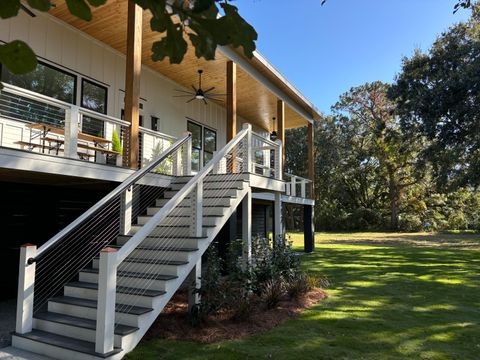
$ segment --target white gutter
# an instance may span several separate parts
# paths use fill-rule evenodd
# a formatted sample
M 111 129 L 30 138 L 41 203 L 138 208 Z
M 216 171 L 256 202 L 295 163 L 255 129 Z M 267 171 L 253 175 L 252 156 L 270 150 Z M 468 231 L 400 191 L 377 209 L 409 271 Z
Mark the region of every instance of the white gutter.
M 291 108 L 310 123 L 314 123 L 314 117 L 306 111 L 294 101 L 283 91 L 277 87 L 269 80 L 262 74 L 251 65 L 248 61 L 238 54 L 231 48 L 226 46 L 219 46 L 218 48 L 224 55 L 237 64 L 252 77 L 263 85 L 277 97 L 281 100 L 285 102 Z M 258 57 L 257 53 L 255 53 L 257 58 L 260 62 L 263 57 L 261 58 Z M 271 67 L 269 65 L 269 70 Z

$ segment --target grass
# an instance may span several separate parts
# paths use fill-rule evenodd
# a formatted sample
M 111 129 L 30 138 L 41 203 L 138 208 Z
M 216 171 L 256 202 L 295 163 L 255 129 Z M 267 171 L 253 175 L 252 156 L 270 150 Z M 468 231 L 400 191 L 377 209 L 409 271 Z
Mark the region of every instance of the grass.
M 142 343 L 127 359 L 334 359 L 480 359 L 480 236 L 476 234 L 412 234 L 382 233 L 320 234 L 316 235 L 317 242 L 315 253 L 304 256 L 304 266 L 311 271 L 326 275 L 332 283 L 329 299 L 269 332 L 243 340 L 204 345 L 188 342 L 177 342 L 158 339 Z M 292 234 L 294 246 L 300 246 L 304 240 L 299 234 Z

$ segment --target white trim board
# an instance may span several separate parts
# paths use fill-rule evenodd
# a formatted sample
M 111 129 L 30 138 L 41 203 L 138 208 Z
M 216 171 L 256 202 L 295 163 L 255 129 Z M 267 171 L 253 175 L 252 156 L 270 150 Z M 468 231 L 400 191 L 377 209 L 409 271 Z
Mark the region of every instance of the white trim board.
M 302 205 L 306 205 L 313 206 L 315 205 L 315 201 L 316 200 L 297 197 L 288 196 L 286 195 L 282 195 L 282 202 L 284 203 L 288 203 Z M 275 197 L 274 193 L 260 192 L 253 192 L 251 197 L 255 200 L 274 201 Z

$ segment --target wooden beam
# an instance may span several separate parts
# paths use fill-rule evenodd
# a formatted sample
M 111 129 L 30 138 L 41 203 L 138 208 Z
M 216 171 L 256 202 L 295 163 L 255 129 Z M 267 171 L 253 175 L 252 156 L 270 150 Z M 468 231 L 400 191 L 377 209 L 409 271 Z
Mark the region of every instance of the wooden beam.
M 227 61 L 227 72 L 226 76 L 227 82 L 227 137 L 226 139 L 227 143 L 234 138 L 237 132 L 237 81 L 237 71 L 236 64 L 231 61 Z
M 277 138 L 282 141 L 282 167 L 283 167 L 281 171 L 283 175 L 283 169 L 285 166 L 285 162 L 286 158 L 285 153 L 285 102 L 279 99 L 277 101 Z
M 315 197 L 314 191 L 315 187 L 315 182 L 314 184 L 315 179 L 314 166 L 314 125 L 310 123 L 308 124 L 307 135 L 307 149 L 308 165 L 307 163 L 308 171 L 308 178 L 312 181 L 310 185 L 310 195 L 313 200 Z
M 139 111 L 140 85 L 142 50 L 142 8 L 137 5 L 131 0 L 128 0 L 128 7 L 127 34 L 126 76 L 125 91 L 125 120 L 131 124 L 128 139 L 128 148 L 123 163 L 133 169 L 138 169 L 139 165 Z

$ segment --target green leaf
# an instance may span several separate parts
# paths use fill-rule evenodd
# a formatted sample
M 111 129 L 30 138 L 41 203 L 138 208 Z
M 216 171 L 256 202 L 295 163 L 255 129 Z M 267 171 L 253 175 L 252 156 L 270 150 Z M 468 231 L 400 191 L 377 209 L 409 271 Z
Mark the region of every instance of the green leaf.
M 92 14 L 90 8 L 87 3 L 83 0 L 66 0 L 66 5 L 67 3 L 68 8 L 72 15 L 76 16 L 81 19 L 86 21 L 90 21 L 92 18 Z
M 213 39 L 210 34 L 202 33 L 199 35 L 191 34 L 190 32 L 189 37 L 191 42 L 195 49 L 195 54 L 197 58 L 203 57 L 207 60 L 214 60 L 217 46 L 216 42 Z
M 105 4 L 107 0 L 88 0 L 89 4 L 95 7 L 97 7 Z
M 31 7 L 44 12 L 49 11 L 52 6 L 50 0 L 28 0 L 28 3 Z
M 0 6 L 0 18 L 4 19 L 12 17 L 17 15 L 20 8 L 20 0 L 2 0 L 2 2 Z
M 187 43 L 183 37 L 183 33 L 182 28 L 179 24 L 174 24 L 170 18 L 167 24 L 167 32 L 166 36 L 159 41 L 155 42 L 152 47 L 152 61 L 162 61 L 165 57 L 169 57 L 171 64 L 180 64 L 184 57 L 188 47 Z
M 19 40 L 16 40 L 0 46 L 0 63 L 6 67 L 9 71 L 15 74 L 24 74 L 34 70 L 37 65 L 37 60 L 35 55 L 32 49 L 24 42 Z

